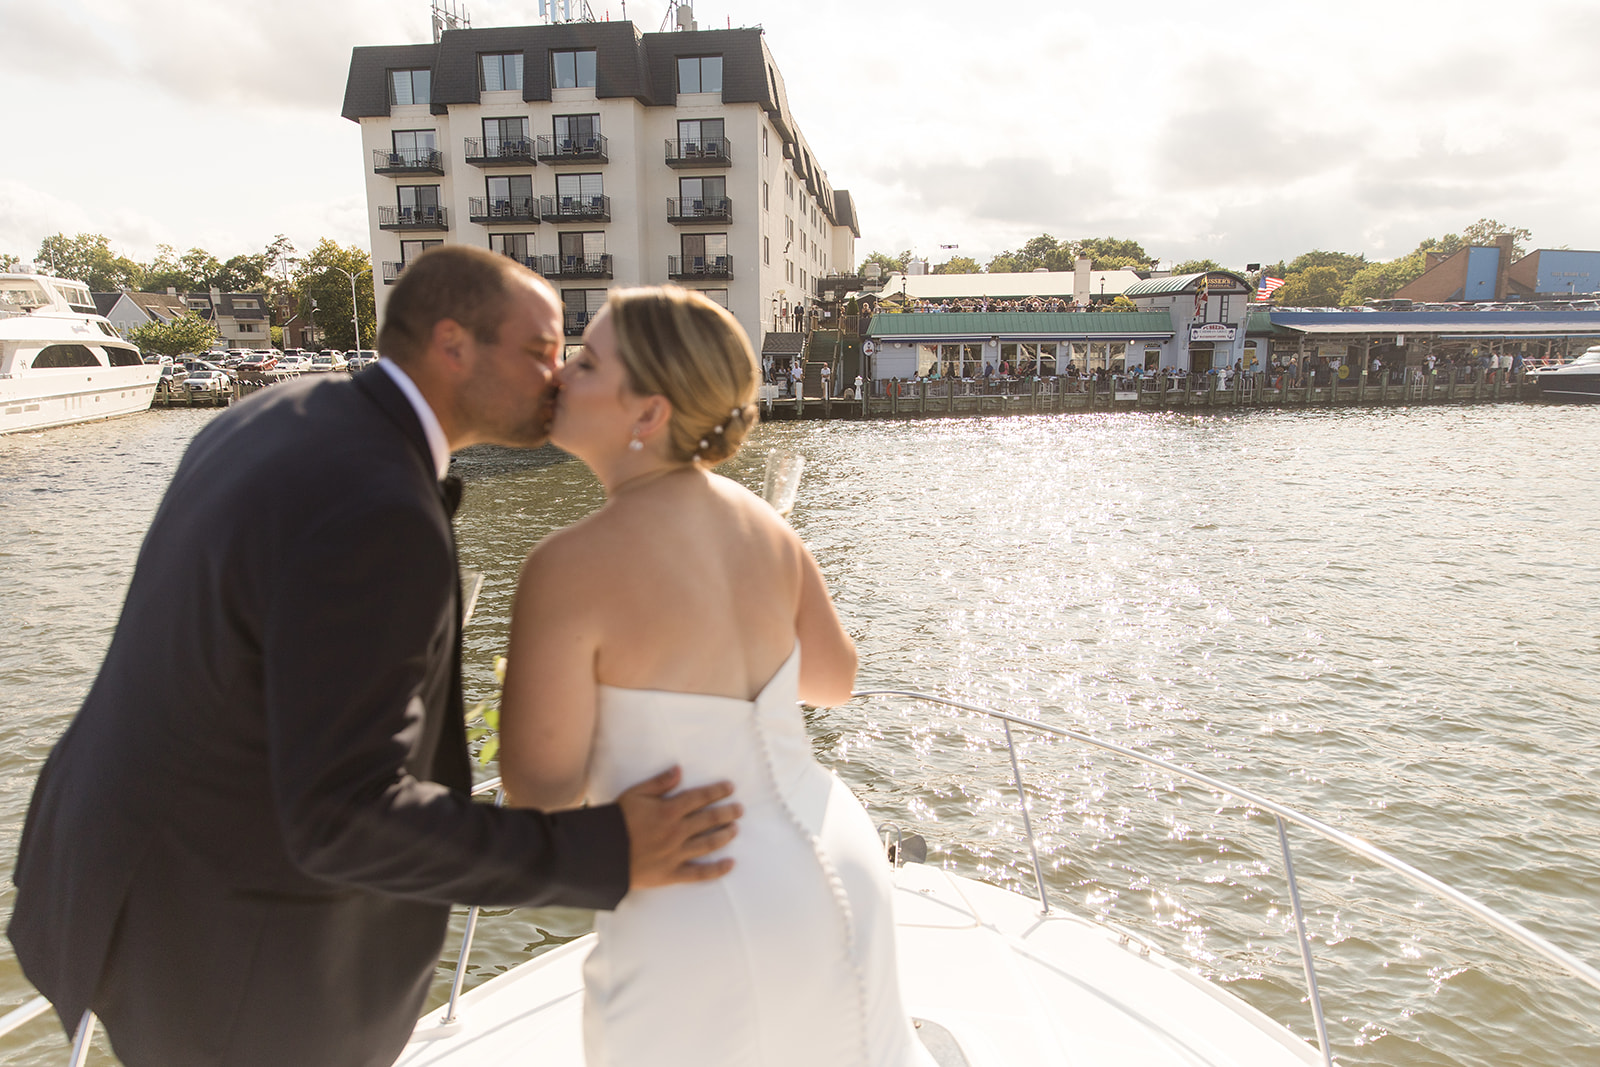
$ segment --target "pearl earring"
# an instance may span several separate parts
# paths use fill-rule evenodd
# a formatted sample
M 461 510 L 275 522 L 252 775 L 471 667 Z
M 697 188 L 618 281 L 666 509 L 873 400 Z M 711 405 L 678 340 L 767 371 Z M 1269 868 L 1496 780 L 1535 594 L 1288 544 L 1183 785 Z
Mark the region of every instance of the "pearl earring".
M 637 430 L 629 443 L 628 448 L 632 451 L 642 451 L 643 447 L 643 443 L 637 436 Z

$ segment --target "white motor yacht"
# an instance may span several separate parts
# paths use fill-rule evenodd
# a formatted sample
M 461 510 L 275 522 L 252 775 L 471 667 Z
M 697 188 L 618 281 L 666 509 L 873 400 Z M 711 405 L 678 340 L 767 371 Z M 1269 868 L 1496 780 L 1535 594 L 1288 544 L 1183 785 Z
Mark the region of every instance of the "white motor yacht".
M 1555 400 L 1587 402 L 1600 402 L 1600 344 L 1590 348 L 1570 362 L 1555 368 L 1537 371 L 1535 375 L 1542 397 Z
M 81 282 L 28 273 L 4 273 L 0 275 L 0 433 L 42 429 L 139 412 L 150 408 L 161 368 L 144 363 L 137 348 L 119 337 L 107 319 L 98 314 L 87 287 Z

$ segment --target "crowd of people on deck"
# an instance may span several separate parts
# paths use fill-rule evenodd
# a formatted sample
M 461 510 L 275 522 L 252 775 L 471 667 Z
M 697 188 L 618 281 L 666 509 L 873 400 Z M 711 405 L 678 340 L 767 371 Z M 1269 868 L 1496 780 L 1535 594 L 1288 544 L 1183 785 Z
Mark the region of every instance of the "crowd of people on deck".
M 1000 312 L 1057 313 L 1092 309 L 1092 302 L 1082 306 L 1070 297 L 1034 297 L 1007 299 L 984 297 L 917 299 L 908 301 L 903 310 L 913 313 L 963 313 Z M 879 305 L 880 310 L 895 311 L 898 301 L 888 301 Z

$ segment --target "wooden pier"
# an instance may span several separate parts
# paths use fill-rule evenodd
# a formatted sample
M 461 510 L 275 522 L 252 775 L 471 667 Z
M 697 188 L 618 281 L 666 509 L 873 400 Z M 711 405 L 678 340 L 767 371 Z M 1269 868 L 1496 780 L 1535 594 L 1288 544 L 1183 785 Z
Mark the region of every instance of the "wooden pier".
M 988 383 L 915 380 L 872 383 L 872 394 L 864 397 L 781 397 L 762 400 L 763 416 L 770 419 L 850 419 L 1120 411 L 1173 411 L 1206 412 L 1253 410 L 1415 406 L 1533 401 L 1539 398 L 1538 385 L 1525 378 L 1510 382 L 1477 369 L 1458 381 L 1441 374 L 1421 375 L 1406 383 L 1380 383 L 1361 380 L 1329 385 L 1267 385 L 1265 376 L 1239 376 L 1230 388 L 1221 388 L 1214 377 L 1198 383 L 1191 377 L 1156 376 L 1124 381 L 1113 387 L 1093 379 L 1045 378 Z

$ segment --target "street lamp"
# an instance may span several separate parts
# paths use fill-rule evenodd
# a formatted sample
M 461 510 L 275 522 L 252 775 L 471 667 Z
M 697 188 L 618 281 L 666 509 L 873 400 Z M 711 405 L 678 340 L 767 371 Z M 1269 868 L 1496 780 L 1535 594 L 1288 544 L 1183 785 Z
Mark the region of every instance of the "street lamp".
M 355 279 L 362 274 L 371 274 L 371 267 L 352 273 L 336 265 L 330 265 L 327 269 L 337 270 L 348 277 L 350 281 L 352 300 L 352 316 L 354 331 L 355 348 L 359 351 L 361 342 L 359 326 L 358 307 L 356 295 Z

